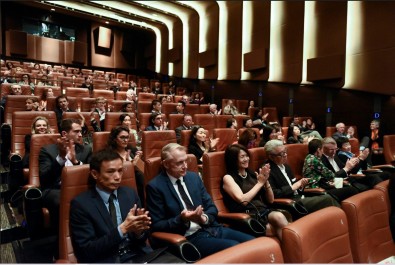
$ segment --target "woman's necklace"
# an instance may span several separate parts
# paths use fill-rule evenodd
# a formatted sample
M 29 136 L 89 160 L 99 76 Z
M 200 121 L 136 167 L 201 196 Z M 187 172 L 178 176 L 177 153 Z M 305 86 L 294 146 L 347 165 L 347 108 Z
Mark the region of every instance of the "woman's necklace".
M 247 172 L 245 170 L 244 174 L 241 174 L 239 171 L 239 176 L 243 178 L 244 180 L 247 176 Z

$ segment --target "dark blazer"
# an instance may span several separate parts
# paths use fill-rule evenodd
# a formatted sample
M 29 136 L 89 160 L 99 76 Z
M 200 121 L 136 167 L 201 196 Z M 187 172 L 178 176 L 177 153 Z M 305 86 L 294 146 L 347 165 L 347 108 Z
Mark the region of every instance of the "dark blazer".
M 293 198 L 298 196 L 296 195 L 295 197 L 294 192 L 283 174 L 279 168 L 273 161 L 269 160 L 270 168 L 270 172 L 269 181 L 273 191 L 275 199 L 276 198 Z M 289 165 L 285 164 L 285 170 L 292 184 L 293 184 L 297 181 L 296 180 L 292 171 Z
M 331 137 L 336 140 L 343 137 L 347 137 L 347 134 L 343 133 L 345 134 L 341 134 L 340 132 L 336 131 Z
M 184 209 L 181 201 L 169 178 L 165 172 L 162 172 L 149 182 L 146 187 L 146 202 L 147 208 L 150 213 L 152 223 L 151 227 L 152 231 L 159 231 L 179 234 L 184 235 L 189 227 L 181 218 L 180 214 Z M 184 181 L 186 185 L 194 206 L 202 205 L 204 212 L 208 216 L 209 220 L 208 226 L 219 225 L 216 221 L 218 211 L 211 198 L 207 192 L 199 175 L 193 172 L 188 172 L 184 177 Z
M 204 152 L 197 144 L 191 143 L 190 143 L 188 147 L 188 153 L 192 154 L 196 156 L 197 162 L 198 164 L 202 164 L 203 163 L 201 159 L 204 153 Z
M 70 210 L 70 233 L 75 254 L 79 263 L 113 263 L 117 262 L 118 250 L 119 246 L 122 241 L 117 228 L 113 226 L 109 212 L 100 196 L 94 188 L 93 188 L 79 195 L 71 201 Z M 136 204 L 141 207 L 140 201 L 134 190 L 128 187 L 121 187 L 117 189 L 118 200 L 123 221 L 125 219 L 130 209 Z M 131 249 L 136 251 L 136 254 L 142 254 L 147 252 L 144 251 L 146 236 L 138 239 L 132 233 L 128 233 Z
M 61 174 L 63 167 L 55 160 L 59 153 L 58 148 L 56 144 L 50 144 L 52 145 L 47 145 L 41 148 L 39 155 L 39 175 L 41 188 L 44 190 L 47 189 L 59 189 L 58 183 L 60 182 Z M 76 156 L 78 160 L 85 164 L 89 163 L 91 158 L 92 150 L 90 146 L 77 144 L 75 146 Z
M 54 111 L 56 115 L 58 129 L 59 133 L 61 133 L 61 129 L 60 125 L 63 118 L 63 116 L 62 118 L 63 111 L 57 107 L 56 107 Z M 69 109 L 65 112 L 74 112 L 74 110 Z
M 324 155 L 321 156 L 321 159 L 324 165 L 333 172 L 335 173 L 335 177 L 338 178 L 344 178 L 348 177 L 348 176 L 347 172 L 343 169 L 345 165 L 339 158 L 335 153 L 334 160 L 340 169 L 338 172 L 335 172 L 335 171 L 333 167 L 330 163 L 327 157 Z
M 158 131 L 155 126 L 149 125 L 151 126 L 147 126 L 145 129 L 145 131 Z
M 189 130 L 192 128 L 188 128 L 183 125 L 181 126 L 180 126 L 176 128 L 175 129 L 177 142 L 180 143 L 181 139 L 181 131 L 184 130 Z

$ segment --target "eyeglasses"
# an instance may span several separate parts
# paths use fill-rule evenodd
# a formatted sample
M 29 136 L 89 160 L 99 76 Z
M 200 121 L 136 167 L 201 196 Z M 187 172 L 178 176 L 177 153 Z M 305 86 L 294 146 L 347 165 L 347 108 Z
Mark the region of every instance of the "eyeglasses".
M 125 141 L 129 140 L 129 136 L 119 136 L 118 139 L 121 139 L 119 140 Z
M 287 155 L 287 150 L 285 150 L 277 154 L 272 154 L 273 156 L 282 157 L 286 157 Z

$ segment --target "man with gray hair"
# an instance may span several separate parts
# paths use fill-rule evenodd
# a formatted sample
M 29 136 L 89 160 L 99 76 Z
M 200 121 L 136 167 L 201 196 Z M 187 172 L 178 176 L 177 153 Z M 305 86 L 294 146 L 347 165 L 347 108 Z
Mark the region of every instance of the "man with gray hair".
M 287 163 L 287 149 L 281 140 L 270 140 L 264 146 L 266 153 L 269 159 L 270 171 L 269 181 L 273 191 L 275 198 L 289 198 L 302 203 L 308 211 L 310 213 L 326 207 L 333 206 L 341 207 L 329 194 L 310 197 L 306 197 L 302 196 L 302 191 L 309 182 L 309 178 L 301 178 L 300 180 L 296 180 L 291 168 Z
M 215 104 L 210 104 L 209 107 L 209 114 L 216 115 L 220 115 L 222 110 L 222 109 L 218 111 L 217 109 L 217 105 Z
M 347 137 L 347 135 L 345 131 L 346 126 L 345 125 L 344 123 L 340 122 L 335 125 L 336 129 L 336 131 L 332 136 L 332 138 L 336 140 L 342 137 Z
M 164 170 L 152 180 L 148 184 L 146 188 L 147 207 L 151 215 L 152 224 L 151 228 L 153 232 L 157 231 L 162 232 L 176 233 L 185 236 L 198 249 L 202 257 L 204 257 L 240 243 L 253 239 L 255 237 L 220 225 L 217 221 L 218 211 L 211 198 L 207 192 L 201 179 L 197 173 L 187 171 L 187 155 L 186 148 L 176 143 L 171 143 L 163 147 L 161 157 Z

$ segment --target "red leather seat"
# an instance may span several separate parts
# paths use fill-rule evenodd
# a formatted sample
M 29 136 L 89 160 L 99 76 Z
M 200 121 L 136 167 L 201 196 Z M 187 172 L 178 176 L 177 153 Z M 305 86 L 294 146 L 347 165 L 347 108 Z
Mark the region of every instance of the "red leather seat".
M 114 92 L 111 90 L 95 90 L 95 88 L 92 92 L 92 98 L 104 97 L 109 103 L 112 103 L 115 97 L 114 96 Z
M 90 132 L 94 132 L 94 130 L 92 126 L 91 125 L 90 118 L 91 120 L 91 112 L 65 112 L 62 114 L 62 118 L 65 119 L 73 118 L 74 119 L 81 119 L 80 115 L 82 115 L 84 117 L 86 125 L 88 125 L 88 128 Z M 95 112 L 93 114 L 98 126 L 100 126 L 100 121 L 99 114 Z
M 235 104 L 241 115 L 242 113 L 247 114 L 248 107 L 249 105 L 249 101 L 247 100 L 236 100 Z
M 278 263 L 284 263 L 283 254 L 282 256 L 281 248 L 279 244 L 275 239 L 267 237 L 260 237 L 255 239 L 245 242 L 239 244 L 206 257 L 198 261 L 197 264 L 248 264 L 257 263 L 261 264 Z
M 56 97 L 60 95 L 61 95 L 61 89 L 60 87 L 56 87 L 52 86 L 51 87 L 45 86 L 35 86 L 34 91 L 34 95 L 37 96 L 41 99 L 43 93 L 46 89 L 51 88 L 53 92 L 55 98 Z
M 275 122 L 280 123 L 280 121 L 278 117 L 278 112 L 276 107 L 264 107 L 263 110 L 263 114 L 264 114 L 268 113 L 267 121 L 270 122 Z
M 386 163 L 390 164 L 395 165 L 395 135 L 385 135 L 383 139 L 383 150 L 384 156 Z
M 169 123 L 168 128 L 171 130 L 176 130 L 174 129 L 178 127 L 183 125 L 183 120 L 184 114 L 170 114 L 169 117 Z
M 60 203 L 60 213 L 59 236 L 59 258 L 58 263 L 78 263 L 78 261 L 75 257 L 71 241 L 69 225 L 70 209 L 70 203 L 72 199 L 89 188 L 88 182 L 88 178 L 90 174 L 89 165 L 80 165 L 82 166 L 65 167 L 62 172 L 62 179 Z M 136 189 L 134 170 L 132 163 L 126 161 L 123 168 L 124 172 L 122 178 L 121 185 L 131 187 Z
M 281 247 L 285 263 L 353 263 L 353 259 L 351 254 L 349 234 L 346 215 L 341 209 L 334 207 L 327 207 L 299 219 L 283 228 L 283 235 Z
M 88 98 L 90 97 L 89 90 L 86 88 L 68 87 L 66 87 L 66 96 L 76 97 L 76 98 L 80 99 L 84 98 Z
M 192 116 L 196 114 L 200 114 L 200 105 L 196 104 L 186 104 L 184 111 L 184 113 L 189 114 Z
M 224 115 L 220 114 L 222 115 L 217 115 L 213 116 L 215 117 L 215 128 L 226 128 L 227 122 L 229 119 L 233 118 L 232 115 Z M 207 114 L 210 115 L 212 114 Z
M 181 133 L 181 138 L 180 145 L 181 145 L 187 148 L 187 150 L 190 142 L 190 138 L 192 134 L 192 131 L 190 130 L 182 130 Z
M 165 130 L 167 131 L 143 131 L 142 134 L 141 148 L 143 152 L 143 160 L 146 160 L 153 157 L 160 157 L 162 148 L 169 143 L 177 143 L 175 131 L 169 130 Z
M 139 101 L 137 103 L 137 112 L 140 113 L 151 113 L 152 110 L 151 105 L 152 100 L 150 101 L 140 101 L 140 98 Z
M 127 103 L 131 103 L 132 107 L 132 112 L 136 113 L 136 105 L 133 101 L 133 103 L 125 100 L 114 100 L 112 104 L 113 104 L 114 109 L 112 110 L 115 112 L 121 112 L 121 110 L 124 104 Z
M 302 171 L 303 171 L 304 160 L 308 153 L 308 146 L 305 144 L 287 144 L 286 146 L 288 155 L 287 156 L 287 163 L 291 168 L 293 172 L 296 179 L 299 179 L 303 177 Z
M 201 104 L 200 107 L 199 113 L 202 114 L 208 114 L 209 112 L 209 105 L 207 104 L 205 105 Z
M 126 100 L 126 93 L 128 92 L 124 91 L 117 91 L 117 93 L 115 95 L 115 99 L 118 100 Z
M 216 151 L 225 151 L 226 148 L 230 145 L 237 141 L 237 131 L 236 129 L 226 128 L 217 128 L 213 130 L 213 138 L 219 138 L 219 140 L 216 146 Z
M 165 115 L 170 115 L 172 113 L 177 111 L 176 107 L 178 103 L 166 103 L 162 104 L 162 110 L 161 108 L 162 113 L 167 114 Z
M 138 98 L 139 102 L 147 101 L 151 103 L 152 101 L 152 100 L 156 99 L 156 95 L 153 93 L 148 93 L 142 92 L 138 94 Z M 143 86 L 138 86 L 141 87 Z
M 6 100 L 4 115 L 5 123 L 12 125 L 12 114 L 16 111 L 25 111 L 26 109 L 26 100 L 33 97 L 39 99 L 37 96 L 25 95 L 8 95 L 7 98 L 7 102 Z
M 261 137 L 260 134 L 260 130 L 257 128 L 252 128 L 250 129 L 254 130 L 257 136 L 256 143 L 256 147 L 258 147 Z M 238 131 L 238 136 L 240 137 L 245 130 L 247 130 L 247 128 L 240 128 Z
M 104 125 L 105 131 L 111 131 L 112 129 L 113 128 L 120 125 L 120 121 L 119 119 L 122 114 L 125 114 L 122 112 L 107 112 L 105 118 Z M 131 118 L 131 128 L 136 130 L 137 132 L 137 126 L 136 115 L 133 113 L 128 113 L 128 114 Z
M 215 118 L 213 115 L 209 114 L 195 114 L 193 117 L 194 124 L 197 125 L 201 126 L 208 131 L 209 131 L 209 135 L 212 135 L 214 128 L 216 128 L 216 123 Z
M 389 224 L 389 217 L 388 206 L 386 202 L 385 196 L 382 191 L 374 189 L 357 194 L 342 201 L 342 208 L 347 216 L 350 235 L 351 249 L 354 260 L 357 263 L 377 263 L 389 257 L 394 256 L 395 252 L 395 245 L 391 235 Z

